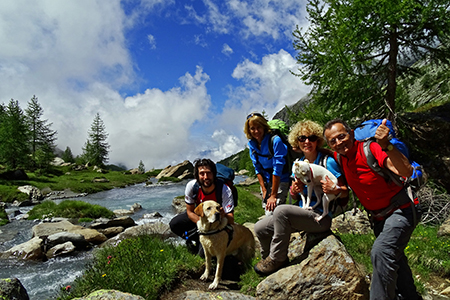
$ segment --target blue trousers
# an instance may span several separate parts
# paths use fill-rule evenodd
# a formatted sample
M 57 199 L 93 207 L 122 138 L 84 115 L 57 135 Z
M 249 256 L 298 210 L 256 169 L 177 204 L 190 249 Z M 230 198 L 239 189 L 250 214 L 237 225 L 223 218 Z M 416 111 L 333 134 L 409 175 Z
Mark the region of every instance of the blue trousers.
M 405 299 L 412 300 L 421 299 L 417 292 L 414 282 L 411 270 L 404 252 L 416 225 L 414 224 L 413 209 L 416 209 L 417 219 L 420 219 L 420 210 L 411 206 L 404 209 L 397 209 L 388 217 L 384 221 L 374 221 L 374 233 L 376 237 L 371 253 L 371 257 L 373 268 L 373 272 L 370 293 L 370 300 L 376 300 Z

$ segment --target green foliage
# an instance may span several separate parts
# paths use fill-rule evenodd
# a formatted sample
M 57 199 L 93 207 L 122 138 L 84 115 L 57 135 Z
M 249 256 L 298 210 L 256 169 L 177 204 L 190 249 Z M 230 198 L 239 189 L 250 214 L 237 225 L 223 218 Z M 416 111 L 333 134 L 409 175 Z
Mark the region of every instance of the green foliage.
M 106 141 L 108 135 L 106 132 L 106 128 L 98 112 L 94 119 L 90 129 L 88 133 L 88 139 L 85 144 L 83 148 L 83 157 L 85 161 L 90 163 L 91 165 L 104 166 L 108 159 L 108 154 L 110 146 Z
M 158 179 L 158 182 L 180 182 L 181 180 L 181 179 L 174 177 L 160 177 L 162 178 Z
M 18 101 L 12 99 L 7 106 L 2 105 L 0 111 L 0 163 L 6 165 L 8 169 L 15 169 L 19 167 L 26 167 L 28 163 L 29 146 L 28 141 L 29 133 L 25 117 Z
M 27 195 L 17 190 L 17 187 L 23 185 L 33 185 L 40 189 L 49 188 L 54 191 L 61 191 L 67 189 L 77 193 L 93 193 L 111 189 L 125 187 L 132 184 L 141 183 L 147 181 L 148 175 L 144 174 L 125 175 L 122 171 L 111 171 L 102 175 L 110 182 L 100 183 L 91 183 L 92 179 L 98 176 L 98 172 L 91 170 L 74 171 L 69 167 L 54 167 L 44 174 L 34 173 L 27 173 L 29 180 L 20 181 L 0 180 L 0 197 L 1 201 L 10 203 L 16 200 L 22 201 L 28 199 Z
M 244 224 L 246 222 L 256 223 L 260 216 L 264 215 L 264 211 L 261 204 L 261 199 L 254 196 L 254 191 L 257 185 L 259 194 L 259 184 L 255 184 L 251 186 L 253 187 L 248 187 L 236 186 L 238 193 L 238 205 L 235 209 L 235 221 L 240 224 Z
M 8 216 L 3 206 L 0 206 L 0 226 L 2 226 L 8 223 L 9 221 Z
M 66 147 L 66 148 L 61 158 L 66 162 L 69 163 L 74 163 L 75 161 L 75 159 L 72 152 L 70 147 Z
M 156 176 L 163 170 L 161 169 L 155 169 L 148 171 L 146 174 L 147 176 L 152 177 Z
M 369 1 L 311 0 L 307 5 L 309 28 L 305 31 L 298 27 L 293 33 L 295 39 L 294 48 L 298 52 L 297 61 L 301 66 L 296 74 L 307 84 L 312 85 L 315 105 L 311 107 L 309 114 L 323 110 L 329 115 L 349 120 L 355 116 L 363 118 L 388 116 L 391 120 L 396 111 L 396 96 L 397 76 L 404 74 L 413 74 L 415 66 L 410 66 L 410 61 L 426 57 L 428 62 L 439 62 L 445 65 L 449 64 L 448 32 L 450 32 L 450 20 L 446 18 L 448 1 L 435 1 L 423 3 L 415 1 L 399 1 L 395 2 L 382 0 Z
M 101 217 L 110 218 L 114 217 L 114 213 L 106 208 L 99 205 L 94 205 L 83 201 L 73 200 L 65 200 L 58 204 L 50 200 L 34 206 L 33 208 L 29 213 L 29 220 L 38 219 L 42 219 L 46 217 L 53 217 L 76 218 L 74 219 L 85 218 L 96 219 Z
M 42 120 L 43 110 L 38 101 L 37 97 L 33 96 L 28 105 L 27 109 L 25 109 L 27 126 L 29 131 L 29 141 L 28 143 L 31 149 L 31 167 L 36 168 L 45 169 L 50 166 L 50 162 L 53 162 L 56 137 L 56 131 L 51 130 L 52 123 L 50 123 L 46 120 Z
M 138 170 L 143 173 L 145 173 L 145 166 L 143 162 L 142 161 L 141 159 L 138 166 Z
M 139 237 L 125 240 L 115 247 L 99 249 L 96 253 L 95 261 L 82 277 L 77 278 L 69 292 L 62 291 L 57 299 L 70 299 L 85 296 L 98 289 L 113 289 L 141 296 L 147 299 L 158 299 L 163 292 L 168 291 L 175 282 L 179 282 L 189 272 L 198 272 L 204 260 L 189 253 L 185 246 L 175 246 L 150 236 L 144 235 Z

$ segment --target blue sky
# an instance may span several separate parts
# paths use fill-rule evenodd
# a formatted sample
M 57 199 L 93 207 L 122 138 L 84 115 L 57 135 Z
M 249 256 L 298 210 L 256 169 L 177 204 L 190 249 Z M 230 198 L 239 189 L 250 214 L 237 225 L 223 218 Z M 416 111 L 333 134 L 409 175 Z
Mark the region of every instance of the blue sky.
M 80 154 L 87 137 L 87 133 L 97 112 L 105 123 L 110 149 L 109 162 L 133 168 L 142 160 L 147 168 L 160 168 L 206 155 L 216 162 L 243 149 L 247 142 L 243 132 L 245 117 L 250 112 L 263 110 L 271 117 L 286 105 L 293 104 L 309 92 L 310 88 L 289 72 L 297 69 L 292 33 L 296 25 L 306 28 L 305 2 L 290 0 L 279 1 L 203 0 L 168 1 L 160 0 L 127 1 L 109 0 L 39 0 L 35 1 L 6 0 L 0 3 L 0 102 L 7 103 L 11 99 L 19 100 L 23 110 L 33 95 L 37 96 L 44 111 L 44 118 L 52 122 L 52 129 L 58 131 L 58 147 L 63 150 L 68 146 L 74 154 Z

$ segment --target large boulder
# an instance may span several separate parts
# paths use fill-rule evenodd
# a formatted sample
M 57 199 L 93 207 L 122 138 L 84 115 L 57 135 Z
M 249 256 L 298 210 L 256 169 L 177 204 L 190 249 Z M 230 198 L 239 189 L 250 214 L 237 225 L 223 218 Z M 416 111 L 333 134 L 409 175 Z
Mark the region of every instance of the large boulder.
M 366 213 L 365 213 L 359 209 L 352 209 L 352 210 L 333 218 L 331 229 L 334 232 L 344 233 L 361 234 L 367 234 L 372 232 L 369 219 Z
M 84 297 L 78 298 L 74 298 L 74 300 L 142 300 L 146 299 L 138 295 L 135 295 L 115 290 L 106 290 L 102 289 L 104 290 L 99 290 L 95 291 L 88 295 Z
M 177 213 L 181 213 L 185 211 L 186 211 L 186 205 L 185 198 L 183 197 L 177 197 L 172 200 L 172 207 L 174 207 Z
M 169 166 L 162 170 L 155 178 L 159 179 L 163 177 L 180 177 L 180 175 L 183 179 L 188 178 L 194 178 L 193 175 L 194 168 L 191 162 L 187 160 L 185 160 L 185 161 L 175 166 Z
M 364 275 L 358 268 L 354 260 L 348 253 L 342 243 L 330 232 L 323 235 L 307 235 L 307 238 L 297 238 L 292 241 L 289 247 L 289 257 L 291 261 L 290 265 L 269 276 L 261 282 L 257 287 L 257 299 L 328 299 L 332 300 L 337 299 L 354 299 L 362 300 L 369 299 L 369 285 Z
M 0 258 L 8 259 L 9 258 L 27 259 L 32 260 L 42 260 L 45 256 L 42 245 L 43 239 L 35 237 L 30 240 L 21 244 L 15 246 L 7 250 L 0 254 Z
M 63 244 L 69 242 L 77 248 L 80 249 L 85 249 L 88 245 L 88 243 L 83 235 L 71 232 L 59 232 L 48 236 L 45 242 L 47 249 L 51 248 L 59 244 Z
M 42 200 L 44 197 L 40 190 L 36 187 L 30 185 L 26 185 L 24 186 L 19 186 L 18 189 L 19 191 L 28 195 L 30 200 L 34 203 L 36 203 Z
M 0 279 L 0 299 L 7 300 L 29 300 L 29 297 L 26 290 L 19 280 L 20 279 L 14 278 L 2 278 L 4 279 Z
M 106 242 L 101 245 L 102 247 L 107 246 L 116 246 L 122 241 L 126 239 L 142 235 L 152 235 L 159 236 L 163 239 L 166 239 L 170 237 L 175 237 L 177 236 L 171 232 L 169 225 L 161 222 L 154 222 L 152 223 L 148 223 L 141 225 L 128 228 L 126 230 L 112 238 L 108 239 Z
M 95 244 L 100 244 L 107 240 L 106 236 L 93 229 L 83 227 L 78 225 L 74 225 L 67 221 L 63 220 L 63 221 L 52 223 L 42 223 L 37 225 L 32 228 L 33 237 L 48 236 L 56 233 L 63 232 L 68 232 L 77 234 L 81 234 L 87 242 Z

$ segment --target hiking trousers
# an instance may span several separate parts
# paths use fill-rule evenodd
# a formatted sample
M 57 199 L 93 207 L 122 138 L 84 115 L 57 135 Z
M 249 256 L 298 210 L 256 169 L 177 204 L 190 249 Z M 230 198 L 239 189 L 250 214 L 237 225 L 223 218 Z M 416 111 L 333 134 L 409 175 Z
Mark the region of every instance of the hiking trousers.
M 413 212 L 414 207 L 410 206 L 406 208 L 395 210 L 392 214 L 384 220 L 374 222 L 374 233 L 376 238 L 371 251 L 371 258 L 373 267 L 373 271 L 370 292 L 370 300 L 382 300 L 401 299 L 405 299 L 412 300 L 421 299 L 417 292 L 414 282 L 411 270 L 408 264 L 407 258 L 404 253 L 406 247 L 415 228 Z M 420 220 L 420 211 L 417 211 L 417 216 Z
M 256 223 L 254 229 L 256 235 L 260 242 L 262 259 L 264 259 L 268 256 L 275 261 L 285 261 L 287 257 L 291 233 L 302 231 L 313 233 L 321 233 L 329 230 L 331 226 L 331 217 L 327 215 L 318 223 L 314 218 L 320 216 L 320 214 L 313 211 L 304 209 L 298 206 L 290 205 L 280 205 L 275 208 L 273 215 L 265 217 Z

